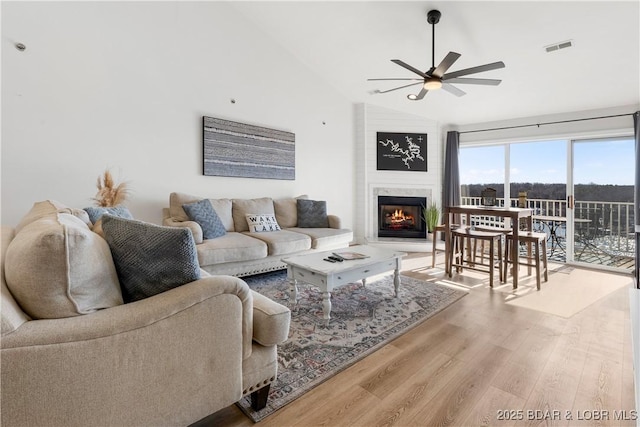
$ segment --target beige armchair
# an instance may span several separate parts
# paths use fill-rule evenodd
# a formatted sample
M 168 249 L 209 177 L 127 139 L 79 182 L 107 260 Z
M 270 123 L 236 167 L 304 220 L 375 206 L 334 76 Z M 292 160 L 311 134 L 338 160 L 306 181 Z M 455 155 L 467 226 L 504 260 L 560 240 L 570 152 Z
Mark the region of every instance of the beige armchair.
M 23 310 L 5 282 L 5 252 L 15 234 L 13 229 L 2 227 L 2 262 L 1 309 L 2 325 L 1 356 L 1 424 L 8 426 L 134 426 L 189 425 L 251 394 L 255 408 L 264 406 L 270 385 L 277 375 L 276 346 L 287 338 L 291 313 L 287 308 L 251 291 L 243 280 L 228 276 L 210 276 L 142 300 L 72 317 L 32 320 Z

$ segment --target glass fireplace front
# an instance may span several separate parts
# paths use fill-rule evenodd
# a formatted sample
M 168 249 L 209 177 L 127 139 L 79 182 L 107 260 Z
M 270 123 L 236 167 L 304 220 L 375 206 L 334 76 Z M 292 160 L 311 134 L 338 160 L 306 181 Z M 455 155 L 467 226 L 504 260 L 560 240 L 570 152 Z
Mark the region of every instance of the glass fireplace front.
M 426 206 L 426 197 L 406 197 L 384 196 L 378 196 L 378 237 L 415 238 L 426 238 L 426 227 L 422 212 L 423 206 Z

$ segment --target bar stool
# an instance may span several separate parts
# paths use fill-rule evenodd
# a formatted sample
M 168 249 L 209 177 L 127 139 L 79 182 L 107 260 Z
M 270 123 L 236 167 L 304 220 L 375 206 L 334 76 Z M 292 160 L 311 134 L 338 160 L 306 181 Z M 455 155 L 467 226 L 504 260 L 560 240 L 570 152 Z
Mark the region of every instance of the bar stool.
M 477 231 L 494 232 L 501 233 L 503 237 L 500 239 L 504 241 L 504 236 L 512 232 L 512 228 L 500 227 L 488 226 L 481 225 L 473 227 Z M 485 241 L 480 239 L 480 252 L 481 262 L 484 262 L 485 248 Z M 477 239 L 474 243 L 473 252 L 473 258 L 474 262 L 477 254 Z M 499 255 L 502 261 L 503 254 L 501 252 Z
M 502 238 L 503 234 L 500 232 L 492 232 L 480 231 L 468 228 L 459 228 L 452 231 L 452 241 L 449 259 L 451 271 L 456 266 L 456 271 L 460 272 L 464 268 L 489 273 L 489 279 L 490 287 L 493 287 L 494 271 L 496 266 L 498 266 L 500 282 L 503 278 L 503 265 L 501 257 L 502 251 Z M 474 239 L 474 246 L 477 241 L 489 242 L 489 254 L 487 263 L 482 259 L 479 263 L 469 257 L 465 260 L 465 240 L 467 240 L 469 246 L 471 246 L 471 239 Z M 495 252 L 497 242 L 497 254 Z
M 520 256 L 518 253 L 518 264 L 523 266 L 534 267 L 536 270 L 536 281 L 537 289 L 540 290 L 541 286 L 541 276 L 544 272 L 544 281 L 548 282 L 548 269 L 546 249 L 546 245 L 547 237 L 546 233 L 530 232 L 523 232 L 518 235 L 518 241 L 531 245 L 535 245 L 535 250 L 533 255 L 524 257 L 525 261 L 520 260 Z M 506 235 L 506 243 L 504 260 L 505 262 L 504 272 L 506 281 L 509 270 L 509 264 L 513 264 L 510 258 L 509 250 L 513 241 L 513 234 L 511 233 Z M 516 269 L 512 274 L 518 274 Z M 517 266 L 512 266 L 512 268 L 517 269 Z
M 440 232 L 444 233 L 446 231 L 446 227 L 445 224 L 441 224 L 436 226 L 432 234 L 433 234 L 432 255 L 432 264 L 431 268 L 435 268 L 435 261 L 437 233 Z M 453 230 L 460 227 L 458 224 L 450 224 L 450 229 Z

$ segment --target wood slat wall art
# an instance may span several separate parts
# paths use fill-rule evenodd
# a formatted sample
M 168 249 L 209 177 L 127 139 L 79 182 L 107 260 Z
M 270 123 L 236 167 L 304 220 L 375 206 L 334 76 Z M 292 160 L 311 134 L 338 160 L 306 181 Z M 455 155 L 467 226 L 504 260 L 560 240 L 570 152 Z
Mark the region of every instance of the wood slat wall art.
M 207 176 L 217 176 L 291 180 L 295 180 L 295 134 L 290 132 L 236 122 L 223 119 L 203 116 L 203 174 Z

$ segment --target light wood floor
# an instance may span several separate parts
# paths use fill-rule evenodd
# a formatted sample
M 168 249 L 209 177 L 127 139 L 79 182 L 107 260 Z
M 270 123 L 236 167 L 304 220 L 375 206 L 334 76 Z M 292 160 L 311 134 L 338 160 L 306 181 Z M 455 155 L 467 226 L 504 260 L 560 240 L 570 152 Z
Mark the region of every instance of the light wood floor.
M 615 419 L 622 415 L 631 418 L 635 409 L 628 292 L 626 288 L 617 291 L 568 319 L 505 304 L 503 296 L 484 287 L 470 288 L 469 295 L 358 363 L 314 389 L 259 423 L 258 427 L 287 426 L 530 426 L 536 425 L 589 426 L 636 426 L 635 421 Z M 202 421 L 200 426 L 248 426 L 255 425 L 233 404 Z M 430 254 L 411 254 L 403 263 L 403 273 L 422 280 L 440 269 L 427 269 L 431 264 Z M 459 275 L 452 279 L 464 282 Z

